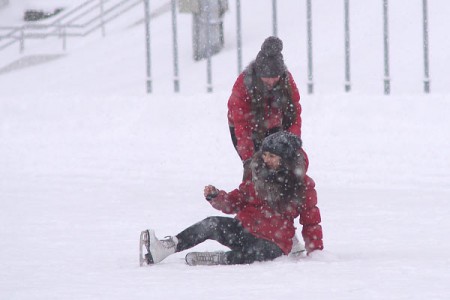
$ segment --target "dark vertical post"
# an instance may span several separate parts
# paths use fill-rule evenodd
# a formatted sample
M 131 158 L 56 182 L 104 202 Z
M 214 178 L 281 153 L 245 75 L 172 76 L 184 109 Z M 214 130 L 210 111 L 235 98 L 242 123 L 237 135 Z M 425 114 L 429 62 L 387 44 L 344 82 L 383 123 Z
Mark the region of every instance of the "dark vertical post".
M 179 84 L 178 63 L 178 52 L 177 35 L 177 31 L 176 10 L 176 0 L 171 0 L 172 25 L 173 45 L 173 55 L 174 75 L 174 90 L 175 92 L 179 92 Z
M 384 31 L 384 92 L 386 95 L 390 94 L 390 82 L 389 61 L 389 47 L 388 14 L 388 0 L 383 0 L 383 15 L 384 23 L 383 21 L 384 28 L 383 33 Z
M 313 92 L 313 63 L 312 42 L 312 13 L 311 0 L 307 0 L 307 43 L 308 51 L 307 49 L 308 57 L 308 94 L 312 94 Z
M 350 32 L 349 17 L 350 19 L 349 10 L 349 0 L 344 0 L 344 4 L 345 24 L 344 23 L 345 31 L 345 91 L 348 92 L 351 90 L 351 84 L 350 63 Z
M 272 0 L 272 10 L 273 28 L 273 36 L 278 36 L 277 31 L 277 0 Z
M 146 39 L 145 37 L 146 45 L 146 74 L 147 72 L 146 87 L 147 93 L 151 93 L 152 91 L 151 67 L 151 58 L 150 37 L 150 0 L 144 0 L 145 12 L 145 27 Z
M 425 93 L 429 93 L 430 91 L 429 67 L 429 53 L 428 26 L 428 19 L 427 4 L 427 0 L 423 0 L 423 39 L 424 61 L 424 89 Z
M 236 0 L 236 12 L 237 20 L 236 18 L 237 26 L 237 33 L 236 31 L 237 39 L 237 46 L 238 74 L 240 74 L 242 70 L 242 42 L 241 31 L 242 33 L 241 26 L 241 5 L 240 0 Z

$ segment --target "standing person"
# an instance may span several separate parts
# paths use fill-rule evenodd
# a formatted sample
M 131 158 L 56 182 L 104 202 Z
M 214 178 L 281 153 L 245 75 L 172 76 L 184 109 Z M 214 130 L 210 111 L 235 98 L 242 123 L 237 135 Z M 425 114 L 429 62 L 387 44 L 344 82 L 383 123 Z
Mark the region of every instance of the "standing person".
M 281 131 L 267 137 L 263 142 L 261 149 L 254 154 L 250 168 L 252 176 L 244 180 L 238 188 L 228 193 L 213 186 L 209 185 L 204 188 L 204 196 L 213 207 L 227 214 L 235 214 L 235 218 L 225 217 L 209 217 L 187 228 L 175 236 L 170 236 L 163 240 L 157 239 L 153 230 L 146 230 L 141 233 L 141 245 L 144 245 L 148 253 L 141 257 L 141 264 L 155 264 L 160 262 L 169 255 L 189 249 L 207 240 L 214 240 L 229 248 L 228 252 L 191 252 L 186 255 L 186 261 L 189 265 L 248 264 L 258 261 L 272 260 L 290 252 L 292 247 L 292 239 L 295 233 L 294 221 L 299 215 L 308 221 L 316 217 L 306 215 L 311 213 L 308 209 L 308 199 L 303 197 L 305 187 L 304 183 L 305 161 L 301 150 L 301 141 L 297 136 L 287 132 Z M 305 221 L 304 227 L 310 225 Z
M 285 66 L 282 53 L 283 43 L 279 38 L 272 36 L 265 39 L 257 56 L 238 77 L 233 87 L 231 95 L 228 101 L 228 119 L 231 137 L 235 148 L 243 163 L 244 169 L 244 177 L 248 176 L 250 162 L 253 154 L 260 149 L 263 139 L 272 133 L 280 131 L 287 131 L 301 137 L 301 114 L 300 95 L 292 75 Z M 305 183 L 306 187 L 304 197 L 308 198 L 309 208 L 315 220 L 300 220 L 301 223 L 306 222 L 311 225 L 303 227 L 302 234 L 307 251 L 319 249 L 323 249 L 322 230 L 320 223 L 320 212 L 317 206 L 317 195 L 313 179 L 305 175 Z M 309 163 L 306 153 L 302 149 L 305 162 L 305 166 L 307 171 Z M 302 247 L 297 242 L 296 250 Z M 295 236 L 294 243 L 299 241 Z

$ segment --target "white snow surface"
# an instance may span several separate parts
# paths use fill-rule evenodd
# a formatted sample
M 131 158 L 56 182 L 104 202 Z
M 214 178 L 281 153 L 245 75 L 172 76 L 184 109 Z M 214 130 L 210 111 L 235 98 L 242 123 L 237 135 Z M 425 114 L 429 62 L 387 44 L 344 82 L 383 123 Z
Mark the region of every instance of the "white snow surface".
M 159 15 L 151 22 L 153 94 L 145 93 L 145 41 L 143 24 L 133 25 L 143 17 L 141 5 L 108 27 L 104 39 L 98 32 L 82 40 L 69 40 L 64 57 L 31 67 L 0 74 L 0 299 L 334 299 L 450 299 L 450 99 L 448 37 L 450 3 L 445 0 L 429 1 L 431 94 L 423 94 L 421 0 L 390 1 L 391 66 L 392 94 L 383 96 L 382 0 L 351 1 L 352 55 L 352 92 L 344 93 L 343 1 L 318 0 L 313 3 L 315 94 L 307 95 L 306 18 L 305 1 L 278 1 L 279 36 L 284 40 L 284 57 L 301 90 L 303 113 L 302 139 L 310 160 L 309 175 L 316 181 L 324 235 L 325 250 L 296 260 L 285 257 L 269 262 L 238 266 L 189 267 L 184 262 L 185 253 L 178 253 L 151 267 L 138 267 L 138 239 L 141 229 L 154 228 L 159 237 L 176 234 L 188 226 L 208 216 L 221 215 L 202 198 L 203 187 L 209 183 L 226 190 L 237 188 L 243 169 L 229 137 L 226 115 L 226 103 L 236 76 L 235 2 L 230 0 L 230 10 L 225 17 L 225 49 L 212 59 L 214 93 L 206 93 L 206 63 L 192 61 L 191 15 L 179 14 L 180 93 L 173 93 L 172 43 L 169 12 Z M 271 34 L 271 1 L 243 0 L 243 64 L 248 64 L 255 56 L 264 38 Z M 24 55 L 61 54 L 59 39 L 27 43 Z M 16 46 L 1 53 L 1 64 L 5 65 L 21 57 Z M 15 5 L 36 4 L 41 1 L 11 1 L 1 16 L 18 12 Z M 221 250 L 224 246 L 208 241 L 193 250 Z M 151 1 L 152 9 L 160 7 L 166 1 Z

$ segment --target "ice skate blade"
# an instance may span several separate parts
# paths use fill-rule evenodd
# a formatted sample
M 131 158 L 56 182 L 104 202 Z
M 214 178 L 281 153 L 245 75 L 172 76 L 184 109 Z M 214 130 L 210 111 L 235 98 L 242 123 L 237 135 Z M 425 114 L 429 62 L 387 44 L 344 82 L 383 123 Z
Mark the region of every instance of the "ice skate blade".
M 140 235 L 139 254 L 139 263 L 141 267 L 148 264 L 144 253 L 147 252 L 148 252 L 149 246 L 149 231 L 147 230 L 143 230 Z

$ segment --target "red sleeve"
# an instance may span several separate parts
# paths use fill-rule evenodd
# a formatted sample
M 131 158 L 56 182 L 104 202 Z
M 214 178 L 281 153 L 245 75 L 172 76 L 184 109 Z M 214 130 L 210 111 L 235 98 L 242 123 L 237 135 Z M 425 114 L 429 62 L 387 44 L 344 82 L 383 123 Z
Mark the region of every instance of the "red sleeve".
M 237 141 L 237 149 L 242 161 L 250 159 L 254 152 L 254 145 L 252 139 L 252 134 L 251 125 L 252 121 L 251 108 L 251 100 L 246 88 L 244 81 L 244 74 L 242 73 L 237 79 L 233 87 L 231 96 L 228 101 L 228 115 L 229 125 L 234 127 Z
M 288 73 L 289 79 L 289 83 L 291 88 L 293 105 L 295 106 L 297 112 L 297 116 L 295 122 L 286 130 L 288 131 L 300 137 L 301 137 L 301 124 L 302 126 L 301 114 L 302 110 L 300 102 L 300 94 L 292 75 L 289 71 Z
M 321 217 L 319 208 L 317 206 L 317 194 L 315 188 L 315 183 L 309 176 L 305 176 L 305 182 L 306 186 L 305 193 L 305 202 L 301 205 L 300 216 L 300 224 L 303 225 L 302 234 L 307 252 L 310 252 L 316 250 L 323 249 L 323 237 L 321 224 Z
M 249 189 L 250 185 L 252 184 L 251 181 L 247 181 L 240 184 L 239 189 L 236 189 L 228 193 L 222 190 L 220 190 L 218 195 L 209 202 L 214 208 L 223 212 L 227 214 L 234 214 L 241 210 L 245 205 L 249 197 L 248 193 L 253 189 Z

